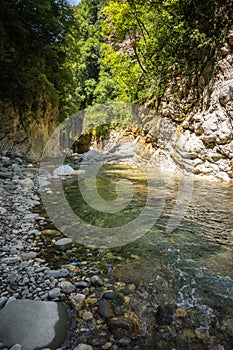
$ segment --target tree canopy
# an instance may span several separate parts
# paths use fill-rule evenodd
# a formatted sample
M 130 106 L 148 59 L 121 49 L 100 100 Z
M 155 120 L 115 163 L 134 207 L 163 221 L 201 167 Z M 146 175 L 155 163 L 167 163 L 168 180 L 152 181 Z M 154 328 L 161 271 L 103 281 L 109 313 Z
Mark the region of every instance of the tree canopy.
M 216 51 L 222 44 L 232 23 L 231 1 L 211 0 L 207 2 L 200 0 L 83 0 L 76 6 L 72 6 L 65 0 L 2 0 L 0 4 L 0 71 L 1 75 L 0 88 L 0 99 L 9 99 L 22 115 L 29 105 L 36 112 L 38 101 L 43 93 L 48 97 L 52 104 L 58 106 L 63 117 L 91 105 L 114 100 L 130 102 L 145 103 L 151 100 L 155 101 L 153 107 L 158 109 L 159 101 L 171 79 L 185 72 L 193 77 L 201 71 L 207 62 L 213 61 L 213 70 Z

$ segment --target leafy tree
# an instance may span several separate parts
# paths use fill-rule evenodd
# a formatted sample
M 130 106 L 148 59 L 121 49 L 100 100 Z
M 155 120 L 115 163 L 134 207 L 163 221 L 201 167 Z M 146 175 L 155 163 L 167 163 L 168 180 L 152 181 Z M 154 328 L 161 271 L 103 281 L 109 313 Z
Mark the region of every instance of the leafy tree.
M 154 107 L 158 107 L 160 99 L 169 81 L 176 75 L 186 74 L 190 76 L 200 74 L 207 61 L 215 60 L 216 48 L 220 46 L 227 31 L 232 24 L 232 12 L 229 1 L 213 0 L 206 2 L 199 0 L 109 0 L 103 10 L 106 17 L 102 26 L 104 35 L 107 39 L 108 48 L 105 48 L 105 53 L 103 61 L 109 68 L 122 88 L 118 90 L 126 91 L 128 97 L 131 101 L 146 102 L 150 100 L 156 101 Z M 121 99 L 125 99 L 124 92 Z
M 0 4 L 0 29 L 1 47 L 0 70 L 1 78 L 0 85 L 1 99 L 9 99 L 18 109 L 22 116 L 29 107 L 35 110 L 35 115 L 37 109 L 39 97 L 43 94 L 47 94 L 51 101 L 55 105 L 59 105 L 61 100 L 60 96 L 63 94 L 65 85 L 67 81 L 66 75 L 62 67 L 65 60 L 64 43 L 64 38 L 72 18 L 72 12 L 66 1 L 62 0 L 2 0 Z

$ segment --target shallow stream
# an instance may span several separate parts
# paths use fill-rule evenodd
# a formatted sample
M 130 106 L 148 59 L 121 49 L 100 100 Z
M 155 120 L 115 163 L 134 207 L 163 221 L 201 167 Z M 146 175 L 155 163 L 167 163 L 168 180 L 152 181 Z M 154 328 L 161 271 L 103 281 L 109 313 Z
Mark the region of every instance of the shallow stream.
M 233 217 L 232 213 L 233 203 L 233 184 L 227 183 L 184 177 L 181 184 L 179 178 L 170 175 L 163 178 L 153 168 L 154 174 L 153 182 L 154 190 L 151 200 L 148 205 L 148 183 L 143 169 L 120 165 L 104 165 L 98 173 L 96 184 L 99 194 L 111 205 L 111 201 L 117 199 L 116 185 L 119 180 L 129 180 L 128 184 L 134 188 L 133 198 L 122 211 L 114 213 L 104 213 L 89 207 L 84 201 L 78 185 L 77 177 L 70 177 L 63 181 L 63 186 L 66 197 L 73 210 L 82 220 L 100 228 L 107 227 L 121 227 L 135 220 L 145 206 L 150 205 L 144 220 L 148 221 L 154 217 L 154 223 L 144 235 L 134 240 L 131 236 L 127 244 L 108 248 L 103 247 L 92 251 L 91 259 L 107 266 L 112 266 L 114 279 L 136 286 L 135 296 L 131 301 L 132 307 L 141 320 L 142 330 L 149 340 L 148 349 L 219 349 L 233 349 Z M 174 216 L 173 230 L 168 229 L 168 224 Z M 86 184 L 90 192 L 95 184 L 90 181 Z M 184 198 L 178 206 L 177 198 Z M 94 245 L 94 239 L 89 243 Z M 70 263 L 75 258 L 71 256 Z M 124 234 L 127 238 L 127 229 Z M 138 224 L 143 226 L 143 221 Z

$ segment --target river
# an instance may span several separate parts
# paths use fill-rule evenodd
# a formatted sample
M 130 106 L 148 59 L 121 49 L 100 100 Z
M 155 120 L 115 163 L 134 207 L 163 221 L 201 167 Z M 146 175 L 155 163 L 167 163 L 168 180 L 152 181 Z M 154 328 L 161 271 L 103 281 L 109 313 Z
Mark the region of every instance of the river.
M 224 344 L 225 349 L 232 349 L 233 329 L 233 220 L 232 212 L 233 200 L 233 184 L 198 178 L 183 177 L 180 185 L 180 179 L 172 175 L 167 175 L 161 181 L 161 174 L 157 174 L 158 170 L 151 170 L 155 173 L 153 185 L 157 188 L 149 205 L 146 221 L 154 217 L 154 222 L 145 234 L 127 238 L 129 231 L 124 232 L 126 239 L 112 247 L 100 247 L 95 259 L 113 265 L 113 278 L 135 285 L 137 289 L 132 304 L 142 323 L 143 332 L 150 338 L 150 344 L 162 344 L 172 337 L 172 322 L 176 317 L 176 330 L 180 334 L 175 343 L 178 349 L 223 349 L 220 344 Z M 67 200 L 76 214 L 84 221 L 96 226 L 101 230 L 104 227 L 113 228 L 126 225 L 135 220 L 147 205 L 148 185 L 144 169 L 122 165 L 106 165 L 99 170 L 95 184 L 91 181 L 85 183 L 91 193 L 95 185 L 99 194 L 111 205 L 111 201 L 116 199 L 116 185 L 119 180 L 129 180 L 125 184 L 127 193 L 127 184 L 134 189 L 132 200 L 126 206 L 123 210 L 115 213 L 101 212 L 88 206 L 81 193 L 77 178 L 70 178 L 63 181 L 63 186 Z M 177 227 L 168 230 L 168 224 L 172 217 L 179 217 Z M 205 347 L 187 345 L 195 338 L 201 340 Z M 176 206 L 179 195 L 185 199 L 180 205 Z M 160 327 L 155 333 L 154 319 Z M 150 345 L 152 349 L 164 349 L 156 345 Z M 143 226 L 143 221 L 138 224 Z

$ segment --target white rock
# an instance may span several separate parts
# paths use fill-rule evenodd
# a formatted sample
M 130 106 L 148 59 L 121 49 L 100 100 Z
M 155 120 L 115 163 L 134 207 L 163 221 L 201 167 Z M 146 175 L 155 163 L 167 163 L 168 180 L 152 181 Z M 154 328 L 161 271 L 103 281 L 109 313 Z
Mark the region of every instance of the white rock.
M 71 166 L 67 165 L 62 165 L 60 166 L 53 171 L 53 175 L 55 178 L 61 176 L 65 176 L 74 175 L 75 173 L 75 171 Z
M 19 180 L 20 185 L 23 187 L 28 187 L 30 188 L 34 186 L 34 182 L 29 178 L 27 178 L 25 179 Z
M 93 349 L 92 346 L 82 343 L 81 343 L 76 347 L 75 346 L 74 350 L 92 350 Z

